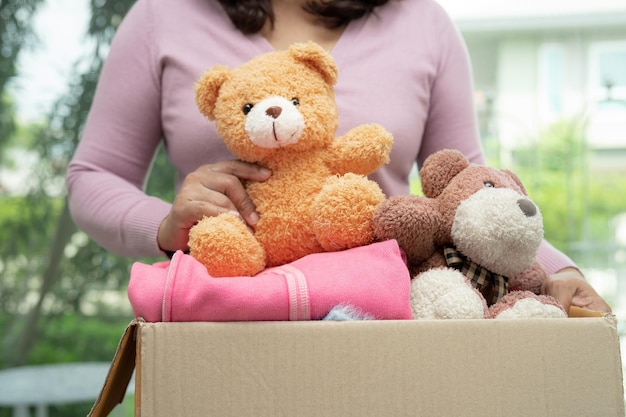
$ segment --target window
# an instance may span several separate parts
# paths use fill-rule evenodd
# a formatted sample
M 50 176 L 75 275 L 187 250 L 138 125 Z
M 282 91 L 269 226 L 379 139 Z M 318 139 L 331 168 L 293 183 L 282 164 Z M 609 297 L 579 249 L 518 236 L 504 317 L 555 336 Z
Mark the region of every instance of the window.
M 562 45 L 555 43 L 548 43 L 543 45 L 539 49 L 539 77 L 538 81 L 539 101 L 539 107 L 541 114 L 545 115 L 548 120 L 556 120 L 562 115 L 563 107 L 564 78 L 565 62 L 565 53 Z
M 596 147 L 613 149 L 626 147 L 626 137 L 623 133 L 626 129 L 626 41 L 606 42 L 595 43 L 590 46 L 589 57 L 589 96 L 592 114 L 589 127 L 589 139 Z

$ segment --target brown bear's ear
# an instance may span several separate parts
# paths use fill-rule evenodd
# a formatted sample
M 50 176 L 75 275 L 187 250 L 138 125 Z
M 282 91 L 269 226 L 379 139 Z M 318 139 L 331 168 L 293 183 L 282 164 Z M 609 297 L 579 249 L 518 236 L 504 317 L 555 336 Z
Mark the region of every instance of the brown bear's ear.
M 336 83 L 338 75 L 338 71 L 334 60 L 329 52 L 315 42 L 310 41 L 305 43 L 296 43 L 290 46 L 288 50 L 289 54 L 297 61 L 309 67 L 319 73 L 327 84 L 333 85 Z
M 433 154 L 428 157 L 420 171 L 420 177 L 424 194 L 427 198 L 434 198 L 440 195 L 454 177 L 469 166 L 469 162 L 461 152 L 454 150 L 444 149 Z
M 507 169 L 501 169 L 502 172 L 510 176 L 513 180 L 520 188 L 523 194 L 527 196 L 529 196 L 528 195 L 527 191 L 520 178 L 513 172 Z
M 214 109 L 220 89 L 224 82 L 230 78 L 231 71 L 228 67 L 217 65 L 208 70 L 200 79 L 197 83 L 195 89 L 196 98 L 195 101 L 201 113 L 211 120 L 215 120 L 214 113 Z

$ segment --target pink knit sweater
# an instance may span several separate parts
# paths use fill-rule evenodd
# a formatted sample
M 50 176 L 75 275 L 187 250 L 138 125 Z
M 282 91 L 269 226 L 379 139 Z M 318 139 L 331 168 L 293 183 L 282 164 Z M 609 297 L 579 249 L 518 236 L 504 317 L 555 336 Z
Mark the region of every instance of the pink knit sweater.
M 131 257 L 161 255 L 156 239 L 158 226 L 170 209 L 170 203 L 145 195 L 143 189 L 157 145 L 163 138 L 170 159 L 177 172 L 177 189 L 185 176 L 201 165 L 233 158 L 219 139 L 213 125 L 200 114 L 194 104 L 194 84 L 204 71 L 216 64 L 236 66 L 259 54 L 273 50 L 271 46 L 261 35 L 244 35 L 235 28 L 216 0 L 138 0 L 118 30 L 102 73 L 82 139 L 68 171 L 67 184 L 71 211 L 76 224 L 105 248 Z M 388 196 L 409 193 L 408 176 L 414 163 L 421 164 L 428 155 L 443 148 L 458 148 L 473 162 L 483 163 L 474 110 L 470 64 L 464 44 L 457 30 L 441 7 L 432 0 L 392 1 L 372 14 L 350 23 L 332 51 L 339 70 L 339 79 L 335 91 L 340 117 L 338 135 L 359 124 L 378 122 L 394 134 L 391 162 L 372 176 Z M 545 243 L 539 255 L 550 273 L 572 263 L 568 258 Z

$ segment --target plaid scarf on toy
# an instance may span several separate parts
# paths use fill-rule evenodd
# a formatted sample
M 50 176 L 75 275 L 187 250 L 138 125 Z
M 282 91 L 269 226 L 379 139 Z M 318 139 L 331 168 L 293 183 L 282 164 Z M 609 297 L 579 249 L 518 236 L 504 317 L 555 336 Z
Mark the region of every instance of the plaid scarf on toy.
M 459 271 L 469 279 L 473 286 L 484 294 L 484 290 L 492 289 L 490 299 L 486 300 L 489 306 L 493 304 L 508 293 L 508 277 L 493 273 L 470 260 L 456 250 L 454 246 L 445 245 L 444 248 L 444 255 L 448 266 Z

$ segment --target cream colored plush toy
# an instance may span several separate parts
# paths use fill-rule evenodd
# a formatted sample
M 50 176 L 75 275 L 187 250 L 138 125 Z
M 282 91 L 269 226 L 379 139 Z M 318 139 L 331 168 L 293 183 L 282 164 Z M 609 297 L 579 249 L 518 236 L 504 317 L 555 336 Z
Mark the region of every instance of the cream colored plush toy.
M 201 112 L 216 124 L 217 131 L 231 152 L 241 160 L 257 163 L 272 170 L 271 178 L 264 182 L 249 182 L 244 184 L 261 218 L 252 232 L 238 217 L 228 214 L 205 218 L 190 230 L 190 254 L 205 265 L 212 276 L 253 276 L 268 266 L 282 265 L 316 252 L 335 251 L 368 244 L 373 241 L 373 214 L 377 206 L 385 198 L 378 185 L 364 177 L 387 163 L 392 145 L 392 135 L 378 125 L 372 124 L 355 127 L 342 136 L 335 136 L 338 120 L 333 87 L 337 79 L 337 68 L 330 54 L 317 44 L 311 42 L 292 45 L 288 50 L 268 53 L 255 58 L 235 69 L 217 66 L 207 71 L 197 84 L 196 101 Z
M 459 151 L 443 150 L 429 156 L 420 172 L 424 196 L 412 195 L 393 197 L 381 204 L 375 215 L 375 227 L 378 240 L 397 239 L 400 246 L 406 253 L 412 275 L 411 305 L 415 319 L 471 318 L 566 317 L 565 312 L 554 298 L 538 294 L 547 275 L 535 258 L 543 238 L 543 221 L 539 209 L 528 197 L 522 182 L 513 172 L 470 163 Z

